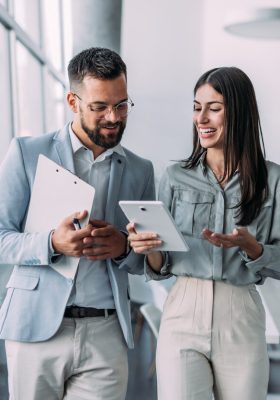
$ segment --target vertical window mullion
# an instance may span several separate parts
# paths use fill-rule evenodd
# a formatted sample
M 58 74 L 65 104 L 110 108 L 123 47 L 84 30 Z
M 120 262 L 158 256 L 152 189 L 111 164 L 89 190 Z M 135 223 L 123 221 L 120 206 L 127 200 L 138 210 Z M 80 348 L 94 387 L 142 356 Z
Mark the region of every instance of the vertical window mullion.
M 11 92 L 12 114 L 12 126 L 13 136 L 16 136 L 19 128 L 19 109 L 18 86 L 18 79 L 16 71 L 16 36 L 14 32 L 15 31 L 10 31 L 9 36 L 9 50 L 10 54 L 9 55 L 10 65 L 11 77 L 10 75 L 11 85 Z

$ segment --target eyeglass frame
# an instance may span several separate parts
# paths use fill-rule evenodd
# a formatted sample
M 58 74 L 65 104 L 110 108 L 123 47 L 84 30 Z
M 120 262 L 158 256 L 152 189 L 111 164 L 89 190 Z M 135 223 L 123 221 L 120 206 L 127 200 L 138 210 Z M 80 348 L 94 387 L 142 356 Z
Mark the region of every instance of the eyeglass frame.
M 131 98 L 129 96 L 128 99 L 120 102 L 117 104 L 113 106 L 110 106 L 105 103 L 104 102 L 104 106 L 106 106 L 106 110 L 104 110 L 104 115 L 100 117 L 96 117 L 97 119 L 101 119 L 109 115 L 112 111 L 113 110 L 117 113 L 121 119 L 124 118 L 126 118 L 134 106 L 135 105 Z M 121 103 L 126 103 L 130 104 L 131 108 L 124 117 L 120 117 L 119 112 L 117 108 Z M 77 93 L 73 92 L 70 92 L 81 101 L 84 102 L 84 101 Z M 93 109 L 88 103 L 87 106 L 92 112 L 98 112 L 98 110 Z M 101 112 L 100 110 L 99 112 Z

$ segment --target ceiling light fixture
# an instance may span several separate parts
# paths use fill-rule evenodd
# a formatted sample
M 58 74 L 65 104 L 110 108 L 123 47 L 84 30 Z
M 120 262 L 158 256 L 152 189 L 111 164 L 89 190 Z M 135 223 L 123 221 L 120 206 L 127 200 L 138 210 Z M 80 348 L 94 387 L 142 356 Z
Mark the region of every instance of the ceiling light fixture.
M 257 8 L 259 9 L 241 10 L 233 10 L 228 13 L 226 17 L 224 29 L 229 33 L 250 38 L 271 39 L 280 39 L 280 8 Z

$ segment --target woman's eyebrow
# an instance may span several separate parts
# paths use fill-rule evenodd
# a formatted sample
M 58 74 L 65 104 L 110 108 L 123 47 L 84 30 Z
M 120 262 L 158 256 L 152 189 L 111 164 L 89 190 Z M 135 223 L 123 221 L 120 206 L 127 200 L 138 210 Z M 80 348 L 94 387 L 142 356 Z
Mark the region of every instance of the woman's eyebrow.
M 216 103 L 221 104 L 225 104 L 223 102 L 219 101 L 209 101 L 211 102 L 207 102 L 207 104 L 212 104 Z M 195 100 L 194 99 L 194 103 L 201 104 L 199 101 Z

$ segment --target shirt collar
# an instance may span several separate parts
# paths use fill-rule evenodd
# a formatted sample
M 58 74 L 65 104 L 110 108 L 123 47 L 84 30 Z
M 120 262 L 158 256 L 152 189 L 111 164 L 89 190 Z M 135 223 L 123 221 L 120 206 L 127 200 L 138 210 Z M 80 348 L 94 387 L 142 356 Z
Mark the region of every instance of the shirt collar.
M 77 153 L 81 148 L 91 151 L 82 143 L 74 132 L 70 122 L 69 127 L 69 132 L 73 153 L 73 154 Z M 95 161 L 102 161 L 106 158 L 112 155 L 114 152 L 122 156 L 126 157 L 126 155 L 123 148 L 120 143 L 114 147 L 106 150 L 97 157 Z
M 198 158 L 198 163 L 199 163 L 202 169 L 203 173 L 206 173 L 207 169 L 207 167 L 206 160 L 205 160 L 207 152 L 205 150 L 201 155 L 199 159 Z
M 199 159 L 198 158 L 198 162 L 200 165 L 204 174 L 207 172 L 207 167 L 208 169 L 206 162 L 206 157 L 207 151 L 204 151 L 201 155 Z M 239 172 L 237 167 L 233 175 L 235 175 Z

